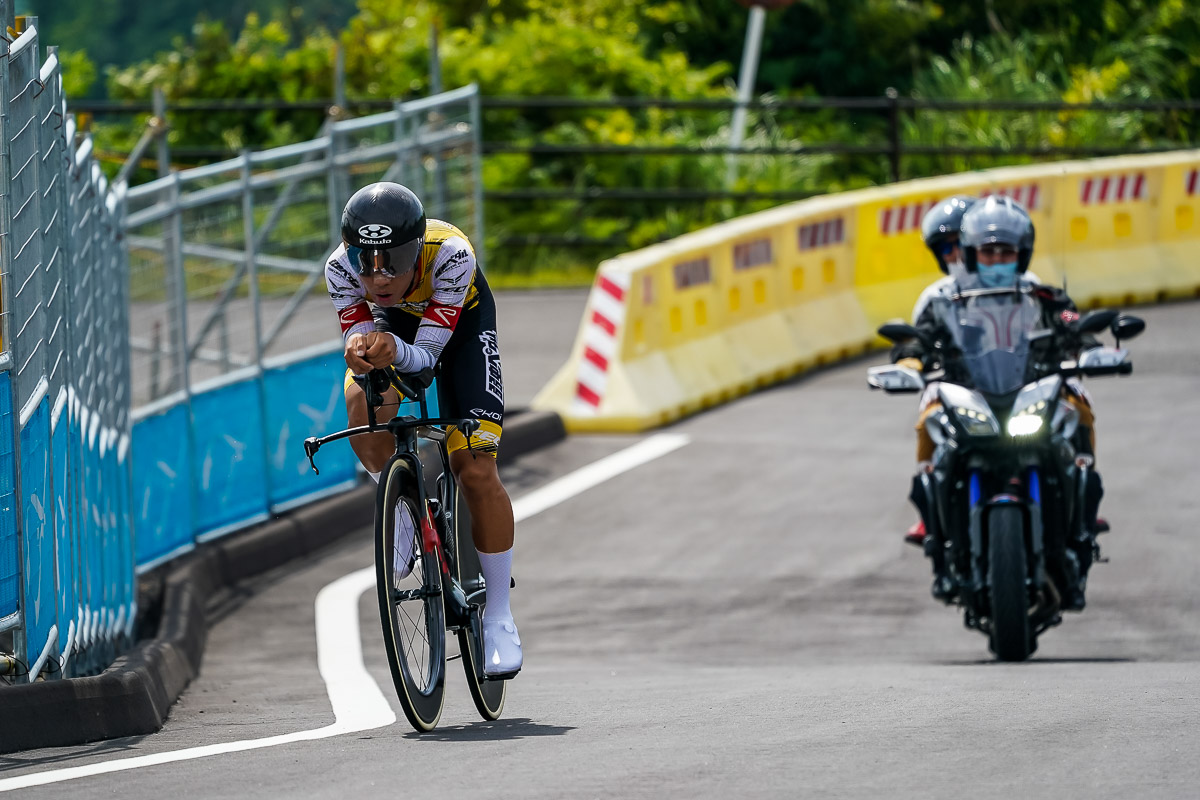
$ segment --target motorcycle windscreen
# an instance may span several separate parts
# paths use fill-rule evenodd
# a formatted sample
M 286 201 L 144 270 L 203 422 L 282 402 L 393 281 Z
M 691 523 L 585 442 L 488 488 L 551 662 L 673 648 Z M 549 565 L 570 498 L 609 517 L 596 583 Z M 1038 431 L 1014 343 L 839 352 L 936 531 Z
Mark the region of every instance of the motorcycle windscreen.
M 1035 299 L 1026 294 L 1015 292 L 1010 294 L 992 295 L 964 298 L 947 306 L 943 321 L 952 333 L 976 389 L 988 394 L 1005 394 L 1018 390 L 1026 383 L 1030 350 L 1029 334 L 1039 328 L 1041 323 L 1040 307 Z

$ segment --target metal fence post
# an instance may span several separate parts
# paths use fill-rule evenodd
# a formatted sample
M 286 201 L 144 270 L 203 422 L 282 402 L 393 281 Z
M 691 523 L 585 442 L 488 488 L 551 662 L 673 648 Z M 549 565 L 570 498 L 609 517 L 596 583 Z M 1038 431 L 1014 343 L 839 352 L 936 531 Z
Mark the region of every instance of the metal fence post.
M 190 401 L 190 359 L 188 353 L 186 320 L 187 310 L 187 298 L 186 275 L 182 245 L 181 175 L 176 171 L 170 184 L 170 202 L 174 212 L 167 218 L 167 236 L 166 249 L 169 293 L 167 300 L 168 307 L 175 305 L 171 329 L 172 349 L 176 355 L 176 373 L 177 389 L 185 392 Z
M 167 140 L 167 110 L 165 94 L 161 87 L 156 86 L 153 90 L 153 106 L 154 120 L 151 124 L 158 127 L 157 144 L 157 177 L 165 177 L 170 173 L 169 150 L 169 144 Z
M 889 134 L 890 152 L 889 157 L 891 169 L 891 180 L 898 183 L 901 179 L 902 171 L 901 165 L 902 151 L 899 112 L 899 95 L 897 89 L 890 87 L 885 91 L 888 102 Z
M 474 199 L 475 250 L 477 266 L 483 272 L 486 264 L 486 242 L 484 232 L 485 218 L 484 213 L 484 192 L 482 172 L 482 121 L 480 92 L 477 84 L 471 84 L 473 91 L 469 103 L 473 143 L 472 152 L 473 189 Z
M 326 155 L 327 168 L 326 175 L 327 208 L 329 227 L 329 241 L 333 243 L 341 240 L 340 231 L 341 203 L 339 199 L 339 184 L 336 167 L 337 139 L 337 126 L 336 121 L 329 125 L 329 142 L 327 146 Z
M 393 103 L 393 110 L 396 116 L 393 126 L 393 134 L 396 147 L 395 161 L 393 166 L 398 183 L 408 186 L 407 149 L 405 142 L 406 136 L 406 117 L 403 103 L 396 99 Z
M 266 387 L 263 366 L 263 347 L 260 297 L 257 272 L 257 253 L 252 180 L 252 154 L 248 149 L 243 152 L 242 165 L 242 182 L 243 186 L 242 205 L 247 276 L 249 281 L 249 297 L 251 306 L 254 344 L 254 362 L 256 367 L 259 402 L 263 421 L 270 419 L 266 395 Z M 264 424 L 259 426 L 259 444 L 264 456 L 264 485 L 269 499 L 271 496 L 271 484 L 270 455 L 267 428 Z

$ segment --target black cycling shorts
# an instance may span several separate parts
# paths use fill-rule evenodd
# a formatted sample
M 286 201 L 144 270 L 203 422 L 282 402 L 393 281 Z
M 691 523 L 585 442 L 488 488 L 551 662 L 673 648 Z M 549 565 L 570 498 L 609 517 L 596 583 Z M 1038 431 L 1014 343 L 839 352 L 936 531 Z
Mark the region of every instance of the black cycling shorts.
M 471 448 L 495 455 L 498 449 L 504 414 L 504 391 L 496 325 L 496 311 L 494 298 L 482 273 L 477 272 L 474 279 L 477 292 L 475 305 L 462 311 L 458 323 L 439 360 L 438 395 L 440 416 L 477 419 L 481 424 L 471 439 Z M 376 329 L 389 332 L 410 343 L 414 341 L 421 318 L 395 308 L 374 307 Z M 467 447 L 466 439 L 456 430 L 447 441 L 450 452 Z

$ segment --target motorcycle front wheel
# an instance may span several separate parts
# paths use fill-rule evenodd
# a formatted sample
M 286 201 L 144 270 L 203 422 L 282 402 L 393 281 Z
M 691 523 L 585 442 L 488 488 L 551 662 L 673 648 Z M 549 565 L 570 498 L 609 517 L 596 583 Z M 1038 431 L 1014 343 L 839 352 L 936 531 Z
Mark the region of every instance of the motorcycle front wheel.
M 1023 511 L 1018 505 L 993 507 L 988 518 L 989 544 L 989 561 L 988 576 L 991 593 L 991 606 L 992 618 L 990 648 L 1001 661 L 1015 662 L 1027 660 L 1036 648 L 1036 638 L 1030 620 L 1030 596 L 1027 586 L 1028 573 L 1025 544 Z

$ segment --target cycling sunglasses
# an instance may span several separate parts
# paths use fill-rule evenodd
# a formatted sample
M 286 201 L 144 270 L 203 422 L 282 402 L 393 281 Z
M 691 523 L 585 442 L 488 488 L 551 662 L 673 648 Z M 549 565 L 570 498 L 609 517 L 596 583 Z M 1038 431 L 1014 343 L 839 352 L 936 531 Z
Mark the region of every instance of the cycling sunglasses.
M 419 238 L 393 247 L 383 248 L 363 248 L 352 246 L 347 247 L 347 254 L 351 263 L 360 276 L 369 277 L 376 271 L 391 279 L 407 273 L 416 267 L 424 243 L 423 239 Z
M 956 249 L 961 248 L 961 242 L 957 240 L 953 241 L 940 241 L 935 247 L 935 251 L 940 255 L 944 256 L 948 255 Z

